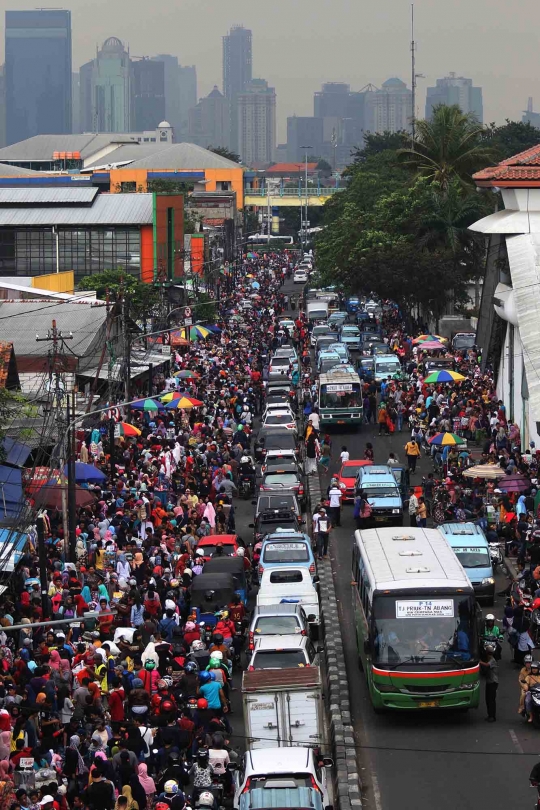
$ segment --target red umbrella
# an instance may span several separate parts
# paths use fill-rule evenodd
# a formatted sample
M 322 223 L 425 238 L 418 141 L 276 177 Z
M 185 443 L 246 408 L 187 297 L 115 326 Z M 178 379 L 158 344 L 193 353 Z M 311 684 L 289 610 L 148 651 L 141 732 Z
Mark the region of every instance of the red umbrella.
M 51 508 L 62 509 L 62 493 L 65 492 L 67 497 L 67 483 L 63 484 L 53 482 L 49 482 L 41 487 L 35 497 L 36 506 L 43 508 Z M 76 485 L 75 492 L 76 507 L 81 508 L 95 504 L 96 500 L 95 496 L 90 492 L 82 487 Z

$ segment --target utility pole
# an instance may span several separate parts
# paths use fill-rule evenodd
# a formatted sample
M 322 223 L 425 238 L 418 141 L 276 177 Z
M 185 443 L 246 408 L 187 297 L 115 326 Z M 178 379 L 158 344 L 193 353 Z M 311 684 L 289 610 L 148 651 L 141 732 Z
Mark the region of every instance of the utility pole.
M 60 349 L 64 348 L 65 341 L 73 339 L 73 334 L 65 335 L 57 327 L 56 320 L 52 320 L 52 327 L 48 331 L 47 336 L 41 338 L 36 333 L 36 341 L 53 343 L 48 353 L 49 387 L 49 394 L 52 394 L 51 401 L 52 408 L 57 408 L 57 416 L 58 436 L 63 438 L 59 442 L 63 448 L 60 460 L 60 467 L 62 471 L 66 462 L 68 467 L 68 493 L 63 485 L 62 490 L 62 507 L 64 538 L 64 554 L 68 556 L 68 546 L 70 510 L 69 503 L 70 477 L 70 466 L 69 462 L 72 452 L 70 437 L 69 399 L 66 407 L 67 423 L 64 430 L 63 421 L 63 397 L 67 395 L 65 383 L 60 377 L 64 371 L 63 356 Z M 71 482 L 73 501 L 75 497 L 75 482 L 74 459 L 73 460 L 73 478 Z M 73 520 L 75 517 L 75 509 L 73 509 Z M 73 553 L 76 548 L 73 543 Z
M 43 614 L 43 618 L 47 619 L 49 615 L 48 582 L 47 575 L 47 559 L 45 547 L 45 517 L 40 513 L 36 519 L 37 539 L 40 578 L 41 600 Z
M 130 401 L 130 388 L 131 366 L 131 333 L 128 324 L 128 318 L 129 304 L 125 292 L 122 297 L 122 319 L 123 341 L 125 365 L 124 397 L 126 401 Z
M 412 93 L 411 102 L 412 106 L 411 125 L 411 132 L 412 148 L 414 151 L 415 145 L 415 128 L 416 106 L 416 79 L 415 56 L 416 45 L 414 37 L 414 2 L 411 5 L 411 71 L 412 69 L 411 84 Z
M 303 226 L 303 232 L 304 252 L 306 251 L 307 247 L 308 236 L 307 232 L 308 228 L 307 222 L 308 224 L 308 150 L 314 147 L 308 145 L 303 145 L 299 148 L 305 150 L 305 216 Z M 301 210 L 302 212 L 302 205 Z

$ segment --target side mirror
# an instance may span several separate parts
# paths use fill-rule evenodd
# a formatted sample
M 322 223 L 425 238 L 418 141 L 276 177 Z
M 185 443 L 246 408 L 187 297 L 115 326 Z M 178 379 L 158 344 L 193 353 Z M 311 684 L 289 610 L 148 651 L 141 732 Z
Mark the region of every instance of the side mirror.
M 255 506 L 257 505 L 257 501 L 251 501 L 251 505 Z
M 315 614 L 309 614 L 307 617 L 308 624 L 309 623 L 316 622 L 317 619 Z
M 317 576 L 313 577 L 313 583 L 316 584 L 320 582 L 320 580 L 319 576 L 315 575 Z
M 323 759 L 323 763 L 324 767 L 333 767 L 334 763 L 333 759 L 330 757 L 324 757 Z M 325 810 L 329 810 L 326 807 Z

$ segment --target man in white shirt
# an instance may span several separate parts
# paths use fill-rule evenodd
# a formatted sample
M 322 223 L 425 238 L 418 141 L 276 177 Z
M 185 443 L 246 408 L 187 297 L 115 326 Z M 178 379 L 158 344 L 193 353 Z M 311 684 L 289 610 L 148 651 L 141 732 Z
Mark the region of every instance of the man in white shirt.
M 350 459 L 350 455 L 346 447 L 347 446 L 342 446 L 342 449 L 340 455 L 341 460 L 342 464 L 349 460 Z
M 309 415 L 308 420 L 316 431 L 319 432 L 320 428 L 320 417 L 317 411 L 318 410 L 315 410 Z
M 410 489 L 408 509 L 410 522 L 410 526 L 417 526 L 416 517 L 417 511 L 419 504 L 418 499 L 414 492 L 413 488 Z
M 389 452 L 389 457 L 387 461 L 387 466 L 394 466 L 399 465 L 399 461 L 398 459 L 393 452 Z
M 331 487 L 328 494 L 329 496 L 329 507 L 332 518 L 332 522 L 334 526 L 340 526 L 340 512 L 342 493 L 336 482 Z

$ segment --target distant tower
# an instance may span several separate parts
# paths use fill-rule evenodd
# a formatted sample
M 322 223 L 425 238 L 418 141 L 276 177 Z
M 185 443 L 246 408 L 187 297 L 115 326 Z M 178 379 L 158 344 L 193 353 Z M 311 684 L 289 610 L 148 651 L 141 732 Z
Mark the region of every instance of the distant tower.
M 223 95 L 229 100 L 230 106 L 231 132 L 230 139 L 231 149 L 238 152 L 239 146 L 238 119 L 238 96 L 245 92 L 252 79 L 252 32 L 242 26 L 233 26 L 228 35 L 223 37 Z
M 84 131 L 129 133 L 130 129 L 131 111 L 131 74 L 129 53 L 117 37 L 109 37 L 97 53 L 96 58 L 80 68 L 80 113 Z

